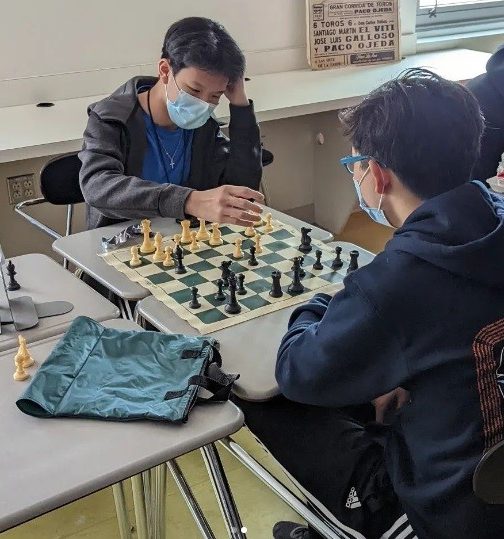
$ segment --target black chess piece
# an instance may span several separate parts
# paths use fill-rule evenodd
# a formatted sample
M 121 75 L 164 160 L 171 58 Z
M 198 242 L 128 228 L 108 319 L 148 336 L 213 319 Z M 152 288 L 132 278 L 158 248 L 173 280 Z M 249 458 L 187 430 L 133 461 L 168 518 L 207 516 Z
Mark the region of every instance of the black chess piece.
M 225 312 L 229 314 L 237 314 L 241 312 L 241 307 L 236 298 L 236 293 L 237 283 L 235 273 L 231 272 L 228 278 L 229 288 L 229 292 L 230 292 L 229 296 L 228 301 L 225 307 Z
M 175 259 L 179 258 L 182 260 L 184 257 L 184 253 L 182 248 L 180 245 L 176 245 L 173 255 L 174 260 Z
M 221 264 L 220 268 L 222 272 L 221 278 L 223 281 L 223 285 L 226 289 L 229 285 L 229 277 L 231 273 L 230 269 L 231 263 L 232 265 L 232 260 L 228 260 L 226 261 L 222 261 Z
M 300 269 L 301 269 L 299 257 L 298 257 L 293 260 L 295 261 L 294 268 L 293 282 L 288 286 L 288 292 L 292 294 L 298 294 L 304 292 L 304 287 L 301 282 L 300 273 Z
M 343 262 L 341 259 L 341 255 L 342 249 L 340 246 L 336 246 L 335 250 L 336 256 L 331 265 L 331 267 L 334 271 L 339 269 L 343 266 Z
M 222 279 L 218 279 L 220 280 L 217 280 L 218 292 L 215 294 L 214 299 L 218 301 L 223 301 L 227 298 L 223 291 L 224 282 Z
M 256 249 L 254 245 L 253 244 L 250 248 L 250 257 L 248 263 L 251 266 L 257 266 L 258 264 L 258 262 L 255 255 L 256 253 Z
M 183 274 L 187 273 L 187 269 L 185 267 L 183 263 L 183 253 L 177 252 L 176 251 L 175 260 L 175 273 L 178 274 Z M 182 251 L 182 249 L 179 250 Z
M 9 278 L 8 291 L 15 291 L 20 289 L 21 287 L 17 281 L 15 280 L 15 276 L 17 273 L 15 270 L 15 266 L 12 262 L 10 259 L 7 265 L 7 271 Z
M 313 269 L 316 270 L 322 270 L 323 268 L 323 266 L 321 262 L 322 251 L 320 250 L 315 250 L 316 260 L 314 264 L 313 265 Z
M 305 278 L 306 274 L 302 266 L 304 262 L 304 257 L 295 257 L 293 260 L 293 265 L 291 268 L 292 271 L 294 271 L 296 267 L 296 264 L 299 268 L 299 274 L 300 278 Z
M 301 231 L 302 237 L 300 247 L 299 245 L 298 250 L 304 253 L 308 253 L 312 250 L 312 246 L 311 245 L 312 239 L 309 235 L 309 234 L 312 230 L 311 228 L 301 227 Z
M 238 287 L 236 293 L 239 295 L 244 295 L 248 292 L 247 291 L 244 286 L 244 281 L 245 277 L 244 274 L 240 274 L 237 276 L 238 282 Z
M 350 260 L 349 265 L 347 269 L 347 274 L 359 268 L 358 262 L 359 252 L 355 250 L 353 250 L 349 252 Z
M 282 272 L 274 270 L 271 275 L 272 279 L 272 287 L 269 293 L 270 296 L 276 298 L 282 297 L 283 293 L 280 282 L 281 277 L 281 273 Z
M 197 287 L 192 287 L 191 290 L 192 298 L 189 304 L 189 308 L 194 309 L 199 309 L 201 306 L 197 298 L 198 296 L 198 291 Z

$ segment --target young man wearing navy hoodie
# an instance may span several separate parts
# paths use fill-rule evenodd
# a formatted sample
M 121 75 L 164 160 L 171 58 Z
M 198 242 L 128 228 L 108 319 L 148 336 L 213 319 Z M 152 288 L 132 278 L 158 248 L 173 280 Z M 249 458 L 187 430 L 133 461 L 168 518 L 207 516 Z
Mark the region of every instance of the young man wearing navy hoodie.
M 504 438 L 504 420 L 501 388 L 498 383 L 504 339 L 504 203 L 478 182 L 471 182 L 471 170 L 478 155 L 483 121 L 477 102 L 467 89 L 424 70 L 413 70 L 375 90 L 357 106 L 342 113 L 341 120 L 352 142 L 353 155 L 341 160 L 353 176 L 361 207 L 374 220 L 396 228 L 395 234 L 375 260 L 344 278 L 344 289 L 333 296 L 320 294 L 294 311 L 277 355 L 276 376 L 283 396 L 264 404 L 242 403 L 248 426 L 299 484 L 318 501 L 318 507 L 331 513 L 344 538 L 492 539 L 504 536 L 504 506 L 484 504 L 472 491 L 472 475 L 483 453 Z M 276 539 L 303 539 L 321 537 L 312 530 L 295 523 L 279 522 L 272 531 Z M 357 407 L 375 402 L 377 421 L 365 423 L 355 419 Z M 394 412 L 388 425 L 382 423 L 385 409 Z

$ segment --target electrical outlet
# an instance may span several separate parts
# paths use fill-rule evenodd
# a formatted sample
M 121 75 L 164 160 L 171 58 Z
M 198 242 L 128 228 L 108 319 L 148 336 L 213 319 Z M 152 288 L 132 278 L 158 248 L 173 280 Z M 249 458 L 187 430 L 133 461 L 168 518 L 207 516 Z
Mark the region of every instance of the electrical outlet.
M 27 200 L 34 198 L 35 194 L 34 181 L 34 174 L 27 174 L 8 178 L 7 179 L 7 186 L 10 204 L 14 205 Z

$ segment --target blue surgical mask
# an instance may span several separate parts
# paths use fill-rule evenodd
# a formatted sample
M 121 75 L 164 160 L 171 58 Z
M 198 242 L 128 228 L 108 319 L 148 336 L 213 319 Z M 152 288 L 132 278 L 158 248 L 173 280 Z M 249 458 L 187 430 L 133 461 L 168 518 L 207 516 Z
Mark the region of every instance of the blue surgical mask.
M 364 200 L 362 194 L 361 189 L 361 185 L 366 176 L 370 169 L 369 166 L 358 183 L 354 179 L 354 183 L 358 198 L 359 202 L 360 208 L 365 211 L 372 220 L 380 224 L 388 226 L 392 228 L 396 228 L 390 223 L 381 207 L 382 202 L 383 198 L 383 192 L 380 196 L 379 202 L 377 208 L 370 208 Z
M 180 89 L 174 79 L 178 89 L 178 94 L 174 102 L 168 98 L 167 85 L 165 83 L 165 90 L 168 114 L 173 122 L 179 127 L 187 130 L 200 128 L 206 123 L 212 114 L 216 106 L 200 99 Z

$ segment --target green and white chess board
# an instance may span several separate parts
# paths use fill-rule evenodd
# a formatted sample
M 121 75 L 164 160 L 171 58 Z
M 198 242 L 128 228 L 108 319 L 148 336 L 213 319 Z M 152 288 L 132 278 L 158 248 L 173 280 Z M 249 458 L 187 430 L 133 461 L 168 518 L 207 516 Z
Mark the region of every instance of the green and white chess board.
M 342 252 L 343 267 L 336 271 L 330 268 L 335 256 L 335 252 L 318 240 L 312 240 L 313 251 L 305 255 L 298 250 L 301 240 L 301 232 L 278 221 L 273 221 L 274 232 L 261 235 L 262 253 L 255 255 L 259 265 L 253 267 L 248 265 L 250 247 L 255 242 L 244 235 L 244 228 L 233 225 L 224 225 L 220 228 L 223 242 L 222 246 L 212 247 L 206 242 L 199 242 L 201 248 L 192 254 L 184 244 L 184 264 L 187 270 L 186 274 L 175 274 L 175 267 L 164 267 L 162 263 L 153 263 L 153 254 L 141 256 L 142 265 L 134 268 L 129 267 L 131 246 L 100 255 L 109 264 L 135 282 L 145 287 L 159 300 L 202 334 L 207 334 L 286 307 L 305 302 L 316 293 L 321 292 L 332 294 L 342 288 L 342 282 L 349 264 L 349 253 Z M 230 315 L 225 312 L 226 300 L 220 301 L 214 299 L 217 289 L 216 281 L 221 278 L 220 262 L 232 259 L 230 270 L 237 274 L 243 273 L 245 277 L 244 283 L 247 293 L 236 297 L 242 309 L 239 314 Z M 302 294 L 291 295 L 287 290 L 292 280 L 292 259 L 297 256 L 304 256 L 303 267 L 306 273 L 302 280 L 305 290 Z M 276 270 L 281 272 L 282 297 L 274 298 L 269 295 L 272 284 L 271 273 Z M 233 259 L 234 243 L 237 238 L 242 238 L 244 257 L 238 260 Z M 200 309 L 189 309 L 192 286 L 198 287 L 198 299 L 201 304 Z M 321 261 L 323 265 L 323 270 L 313 270 L 316 249 L 322 250 Z M 168 245 L 175 246 L 172 238 L 164 237 L 163 248 Z M 257 229 L 261 234 L 262 226 Z

